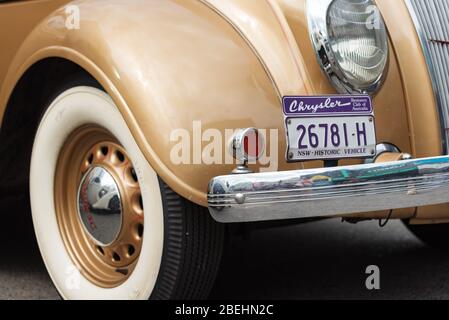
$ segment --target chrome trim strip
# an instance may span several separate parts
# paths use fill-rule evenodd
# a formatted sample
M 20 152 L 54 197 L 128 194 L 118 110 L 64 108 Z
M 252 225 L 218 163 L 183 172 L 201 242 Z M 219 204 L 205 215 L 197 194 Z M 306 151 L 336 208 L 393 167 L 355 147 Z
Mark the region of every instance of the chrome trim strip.
M 209 185 L 208 200 L 210 214 L 218 221 L 223 223 L 242 222 L 340 216 L 357 213 L 440 204 L 449 202 L 449 155 L 444 157 L 428 158 L 376 164 L 365 164 L 352 166 L 280 172 L 222 176 L 212 179 Z
M 413 3 L 416 3 L 416 0 L 405 0 L 406 5 L 408 9 L 412 19 L 422 47 L 424 56 L 428 67 L 429 75 L 431 79 L 433 89 L 438 111 L 440 126 L 442 142 L 442 146 L 443 154 L 448 154 L 449 149 L 447 133 L 446 130 L 448 121 L 445 117 L 445 111 L 442 97 L 438 87 L 439 80 L 436 72 L 434 64 L 434 60 L 431 53 L 430 44 L 430 39 L 426 35 L 422 25 L 415 9 Z M 425 2 L 428 6 L 431 1 L 426 0 Z

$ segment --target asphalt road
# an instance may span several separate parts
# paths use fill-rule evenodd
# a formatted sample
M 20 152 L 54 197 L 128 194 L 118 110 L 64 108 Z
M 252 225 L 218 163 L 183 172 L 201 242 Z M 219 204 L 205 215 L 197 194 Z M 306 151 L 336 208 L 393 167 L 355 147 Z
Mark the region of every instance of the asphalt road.
M 215 299 L 414 299 L 449 299 L 449 254 L 428 248 L 407 231 L 401 223 L 396 221 L 391 222 L 381 230 L 375 222 L 366 222 L 355 225 L 344 224 L 337 220 L 333 220 L 275 229 L 254 231 L 249 238 L 236 237 L 229 244 L 223 265 L 211 297 Z M 0 240 L 2 247 L 0 261 L 0 299 L 58 299 L 59 297 L 52 285 L 43 265 L 35 242 L 29 213 L 20 196 L 0 200 L 1 227 Z M 368 265 L 377 265 L 380 269 L 380 279 L 381 289 L 377 291 L 368 291 L 365 286 L 365 270 Z

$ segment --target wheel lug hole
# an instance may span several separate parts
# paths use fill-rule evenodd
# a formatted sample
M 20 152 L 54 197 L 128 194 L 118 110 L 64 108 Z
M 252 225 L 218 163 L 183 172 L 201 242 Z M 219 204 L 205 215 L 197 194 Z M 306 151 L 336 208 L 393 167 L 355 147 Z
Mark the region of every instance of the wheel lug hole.
M 125 157 L 123 153 L 117 150 L 115 153 L 115 155 L 118 161 L 121 163 L 125 162 Z
M 100 148 L 100 151 L 103 156 L 107 156 L 109 152 L 109 148 L 106 146 L 104 146 Z
M 101 246 L 97 246 L 97 250 L 100 254 L 104 256 L 105 254 L 104 250 Z
M 128 245 L 127 252 L 128 257 L 132 257 L 134 255 L 135 251 L 135 247 L 132 245 Z
M 113 252 L 112 259 L 114 262 L 120 262 L 121 260 L 121 258 L 119 254 L 115 252 Z
M 139 195 L 138 202 L 139 200 L 139 207 L 143 212 L 143 200 L 142 195 Z
M 136 227 L 136 232 L 139 239 L 141 239 L 143 237 L 144 227 L 142 223 L 139 223 Z
M 143 214 L 143 201 L 142 196 L 139 191 L 138 193 L 135 193 L 131 198 L 131 204 L 134 211 L 134 213 L 141 215 Z
M 138 182 L 138 178 L 136 172 L 134 168 L 131 168 L 129 172 L 131 177 L 132 181 L 136 183 Z

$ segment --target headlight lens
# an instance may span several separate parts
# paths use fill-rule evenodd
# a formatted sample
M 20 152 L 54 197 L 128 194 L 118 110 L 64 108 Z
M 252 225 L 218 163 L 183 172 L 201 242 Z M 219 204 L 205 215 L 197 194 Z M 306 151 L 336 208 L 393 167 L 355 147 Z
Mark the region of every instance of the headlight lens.
M 381 15 L 373 0 L 308 0 L 308 8 L 309 28 L 311 33 L 312 41 L 316 48 L 320 64 L 336 88 L 342 93 L 366 93 L 373 94 L 379 89 L 384 79 L 388 63 L 388 39 L 385 25 Z

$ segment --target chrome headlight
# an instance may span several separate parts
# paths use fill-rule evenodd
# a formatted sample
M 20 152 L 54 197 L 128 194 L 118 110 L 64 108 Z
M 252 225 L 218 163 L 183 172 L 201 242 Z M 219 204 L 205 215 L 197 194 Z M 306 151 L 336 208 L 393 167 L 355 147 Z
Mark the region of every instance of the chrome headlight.
M 315 48 L 320 65 L 336 89 L 341 93 L 358 94 L 362 93 L 373 94 L 380 88 L 386 75 L 388 63 L 388 38 L 386 28 L 381 14 L 373 0 L 307 0 L 307 6 L 309 29 L 312 42 Z

